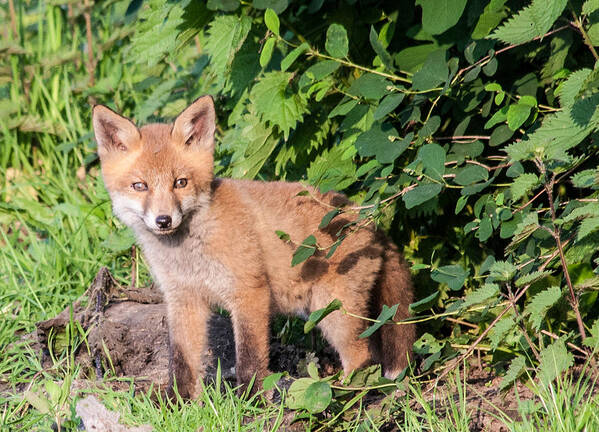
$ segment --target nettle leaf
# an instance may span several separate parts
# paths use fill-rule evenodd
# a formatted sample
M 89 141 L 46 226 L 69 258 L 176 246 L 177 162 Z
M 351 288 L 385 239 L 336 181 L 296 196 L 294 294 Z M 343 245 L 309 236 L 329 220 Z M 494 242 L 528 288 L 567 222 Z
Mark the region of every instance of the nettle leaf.
M 515 283 L 516 286 L 519 287 L 533 283 L 543 279 L 552 273 L 548 271 L 535 271 L 517 279 Z
M 316 252 L 317 248 L 317 243 L 316 239 L 313 235 L 309 235 L 296 250 L 293 255 L 291 265 L 292 267 L 297 265 L 305 261 L 312 256 Z
M 342 25 L 334 23 L 330 25 L 327 31 L 326 36 L 325 48 L 329 54 L 333 57 L 340 58 L 346 57 L 348 53 L 348 42 L 347 33 L 345 29 Z
M 406 209 L 410 209 L 414 207 L 424 203 L 435 197 L 442 191 L 443 187 L 441 184 L 433 183 L 423 183 L 425 184 L 420 184 L 413 189 L 409 190 L 403 195 L 402 199 L 405 203 Z
M 465 282 L 465 281 L 469 274 L 469 270 L 465 270 L 462 266 L 455 264 L 451 265 L 448 265 L 436 268 L 431 273 L 431 278 L 435 281 L 441 283 L 446 283 L 453 291 L 461 289 Z
M 535 331 L 539 331 L 542 321 L 543 321 L 548 310 L 558 302 L 562 294 L 559 286 L 553 286 L 535 295 L 525 307 L 525 315 L 528 315 L 530 320 L 531 325 Z
M 574 362 L 574 357 L 566 348 L 565 343 L 563 338 L 560 338 L 544 349 L 540 354 L 541 359 L 540 362 L 537 376 L 544 385 L 548 385 L 555 379 L 572 366 Z
M 370 326 L 359 335 L 360 338 L 365 338 L 370 336 L 374 333 L 388 321 L 393 319 L 397 311 L 399 305 L 395 305 L 391 307 L 386 306 L 388 305 L 383 305 L 382 310 L 378 317 L 375 319 L 378 321 Z
M 504 261 L 496 261 L 490 268 L 490 276 L 495 279 L 501 281 L 509 281 L 513 277 L 517 270 L 516 266 L 508 262 Z
M 491 347 L 496 350 L 499 346 L 499 345 L 513 328 L 514 328 L 516 324 L 513 317 L 509 316 L 504 318 L 497 322 L 497 323 L 490 332 L 489 339 L 491 342 Z
M 210 24 L 204 48 L 211 58 L 210 64 L 212 73 L 216 76 L 224 80 L 226 73 L 234 59 L 235 55 L 240 49 L 248 35 L 252 25 L 252 19 L 247 16 L 238 17 L 235 15 L 219 15 L 214 18 Z
M 560 100 L 560 105 L 564 108 L 570 108 L 576 100 L 586 80 L 591 73 L 591 69 L 584 68 L 573 72 L 569 75 L 567 80 L 560 84 L 556 92 Z
M 513 16 L 503 25 L 496 30 L 490 37 L 498 39 L 507 44 L 520 44 L 531 40 L 536 37 L 541 36 L 548 32 L 553 24 L 562 13 L 567 3 L 567 0 L 533 0 L 531 5 L 521 10 L 518 14 Z
M 588 169 L 579 172 L 575 174 L 571 177 L 571 181 L 574 186 L 578 188 L 591 188 L 595 189 L 599 182 L 599 172 L 595 169 Z
M 424 31 L 432 35 L 440 34 L 444 32 L 455 25 L 461 17 L 468 0 L 417 0 L 416 5 L 422 6 L 422 24 Z
M 480 288 L 470 293 L 465 297 L 464 301 L 460 307 L 464 309 L 476 304 L 479 304 L 496 297 L 499 290 L 499 285 L 490 283 L 484 285 Z
M 577 236 L 577 242 L 595 231 L 599 228 L 599 217 L 592 217 L 594 218 L 589 218 L 582 220 L 581 224 L 580 224 Z
M 266 73 L 260 81 L 253 86 L 250 95 L 250 100 L 262 120 L 279 127 L 287 140 L 290 130 L 296 126 L 297 122 L 303 120 L 303 115 L 306 111 L 306 100 L 298 94 L 293 92 L 289 87 L 289 83 L 293 76 L 291 73 L 276 71 Z
M 540 183 L 540 179 L 536 174 L 532 173 L 525 173 L 516 178 L 510 185 L 510 189 L 512 196 L 512 201 L 516 201 L 524 196 Z
M 525 369 L 526 360 L 524 356 L 516 356 L 512 361 L 500 385 L 500 389 L 502 390 L 508 387 L 515 382 Z

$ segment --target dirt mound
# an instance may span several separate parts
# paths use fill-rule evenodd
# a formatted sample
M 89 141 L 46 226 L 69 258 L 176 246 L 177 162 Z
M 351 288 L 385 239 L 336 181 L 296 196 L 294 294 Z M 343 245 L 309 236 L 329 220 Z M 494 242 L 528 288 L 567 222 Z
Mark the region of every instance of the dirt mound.
M 108 371 L 117 376 L 133 378 L 137 389 L 146 390 L 151 384 L 163 388 L 168 384 L 168 329 L 165 306 L 161 294 L 154 285 L 140 289 L 125 288 L 119 285 L 106 268 L 102 268 L 86 292 L 71 306 L 52 319 L 37 323 L 36 339 L 38 348 L 42 353 L 42 360 L 44 367 L 52 366 L 47 343 L 54 343 L 56 336 L 64 332 L 71 319 L 78 321 L 83 329 L 88 332 L 87 343 L 80 346 L 76 354 L 76 361 L 82 365 L 85 378 L 92 379 L 103 377 Z M 214 312 L 209 321 L 209 346 L 207 351 L 208 377 L 214 377 L 219 360 L 223 377 L 227 379 L 235 379 L 235 347 L 231 320 Z M 272 338 L 270 366 L 273 371 L 287 371 L 294 375 L 298 373 L 297 366 L 310 355 L 305 349 L 292 345 L 281 344 L 279 340 Z M 336 353 L 331 349 L 326 349 L 318 358 L 320 367 L 326 372 L 337 370 L 340 366 Z

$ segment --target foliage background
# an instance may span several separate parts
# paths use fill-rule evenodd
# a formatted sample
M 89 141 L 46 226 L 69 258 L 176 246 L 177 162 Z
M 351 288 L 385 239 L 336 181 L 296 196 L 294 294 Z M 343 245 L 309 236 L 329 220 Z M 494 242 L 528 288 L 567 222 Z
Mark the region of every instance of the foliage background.
M 239 0 L 207 1 L 126 0 L 97 2 L 27 1 L 2 3 L 3 29 L 0 53 L 1 203 L 0 293 L 8 319 L 2 322 L 3 347 L 15 341 L 19 333 L 30 331 L 34 322 L 59 311 L 82 293 L 100 265 L 108 264 L 122 281 L 127 281 L 132 236 L 113 218 L 99 172 L 90 120 L 91 104 L 104 103 L 141 123 L 171 119 L 199 95 L 214 95 L 219 119 L 216 172 L 222 176 L 300 181 L 348 193 L 359 206 L 360 224 L 376 222 L 392 236 L 412 264 L 418 301 L 411 306 L 422 336 L 415 345 L 419 373 L 428 373 L 476 352 L 502 373 L 507 370 L 505 387 L 531 367 L 541 364 L 539 378 L 548 382 L 573 364 L 575 357 L 586 359 L 599 338 L 597 315 L 599 209 L 596 135 L 599 78 L 595 67 L 599 42 L 599 1 L 441 0 L 411 1 L 341 0 L 337 1 Z M 7 383 L 30 379 L 36 372 L 34 354 L 12 345 L 1 369 Z M 141 267 L 138 278 L 148 277 Z M 349 226 L 341 237 L 358 226 Z

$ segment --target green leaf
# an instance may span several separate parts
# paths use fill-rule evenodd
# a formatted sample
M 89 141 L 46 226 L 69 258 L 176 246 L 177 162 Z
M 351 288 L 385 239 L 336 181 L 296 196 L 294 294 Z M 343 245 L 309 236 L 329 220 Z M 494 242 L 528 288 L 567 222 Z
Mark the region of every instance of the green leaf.
M 266 67 L 270 61 L 272 56 L 275 45 L 276 39 L 272 37 L 268 39 L 267 40 L 264 45 L 261 52 L 259 62 L 262 67 Z
M 238 52 L 248 35 L 252 25 L 252 19 L 247 16 L 238 17 L 234 15 L 219 15 L 214 18 L 210 25 L 204 48 L 211 58 L 210 63 L 211 70 L 214 75 L 223 79 L 232 63 L 236 53 Z
M 419 137 L 431 137 L 439 128 L 441 124 L 441 120 L 440 116 L 431 116 L 422 127 L 419 132 Z
M 282 240 L 286 242 L 289 242 L 290 240 L 290 235 L 285 232 L 280 230 L 276 230 L 275 232 L 278 237 Z
M 389 123 L 381 123 L 377 122 L 367 131 L 359 135 L 354 144 L 358 152 L 361 157 L 375 156 L 378 161 L 383 164 L 391 163 L 406 149 L 409 144 L 404 142 L 404 140 L 398 141 L 391 141 L 389 137 L 396 137 L 398 133 L 396 129 Z
M 276 372 L 278 373 L 273 373 L 264 378 L 262 385 L 263 389 L 266 391 L 273 389 L 281 378 L 282 378 L 283 374 L 282 372 Z
M 477 22 L 477 23 L 471 35 L 472 39 L 481 39 L 487 36 L 491 30 L 495 28 L 507 14 L 505 6 L 506 0 L 492 0 L 485 7 Z
M 309 49 L 309 45 L 304 42 L 289 53 L 281 62 L 281 71 L 286 71 L 297 59 L 300 55 Z
M 316 239 L 314 235 L 310 235 L 305 239 L 295 252 L 293 256 L 292 263 L 292 267 L 306 260 L 314 254 L 316 250 L 317 243 Z
M 501 281 L 509 281 L 513 277 L 517 270 L 516 266 L 508 262 L 504 261 L 496 261 L 490 268 L 490 276 L 495 279 Z
M 577 236 L 577 242 L 595 231 L 599 228 L 599 217 L 593 217 L 582 220 L 581 224 L 580 224 Z
M 436 196 L 442 191 L 443 187 L 441 184 L 431 183 L 426 184 L 421 184 L 410 190 L 405 193 L 402 198 L 404 202 L 407 209 L 410 209 L 416 206 L 424 203 L 428 201 Z
M 334 311 L 341 309 L 342 305 L 341 300 L 335 299 L 324 308 L 313 311 L 309 316 L 304 326 L 304 333 L 308 333 L 323 319 L 327 316 Z
M 411 313 L 415 314 L 431 308 L 436 304 L 440 293 L 439 291 L 435 291 L 435 292 L 416 302 L 409 305 L 409 309 Z
M 306 391 L 311 384 L 318 382 L 311 378 L 301 378 L 294 381 L 289 388 L 287 395 L 286 403 L 288 408 L 296 410 L 302 409 L 306 409 L 306 400 L 305 395 Z
M 383 118 L 388 114 L 397 108 L 404 98 L 404 93 L 397 93 L 395 94 L 390 94 L 384 97 L 379 105 L 375 111 L 373 116 L 375 121 L 379 120 Z
M 285 139 L 288 138 L 290 130 L 296 126 L 297 122 L 303 120 L 303 115 L 306 111 L 306 102 L 302 97 L 289 89 L 289 83 L 294 74 L 291 73 L 276 71 L 266 73 L 258 83 L 254 85 L 250 94 L 250 99 L 258 114 L 262 120 L 279 127 L 284 135 Z
M 494 350 L 497 349 L 502 341 L 515 326 L 516 324 L 513 317 L 507 316 L 509 317 L 502 318 L 493 328 L 489 336 L 489 340 L 491 341 L 491 346 Z
M 540 359 L 539 370 L 537 375 L 542 383 L 547 386 L 555 379 L 572 366 L 574 362 L 574 358 L 572 353 L 568 352 L 565 345 L 564 340 L 560 338 L 544 349 L 540 354 Z
M 388 92 L 387 88 L 391 83 L 382 76 L 371 73 L 364 73 L 356 80 L 355 80 L 347 91 L 350 95 L 359 96 L 371 100 L 378 100 L 389 93 Z
M 412 79 L 412 85 L 415 90 L 430 90 L 447 81 L 449 74 L 449 70 L 446 59 L 446 50 L 436 50 L 428 55 L 421 69 L 415 73 Z
M 329 54 L 333 57 L 340 58 L 346 57 L 348 53 L 348 42 L 347 33 L 345 29 L 342 25 L 334 23 L 330 25 L 327 31 L 326 36 L 325 48 Z
M 517 279 L 515 283 L 516 286 L 519 287 L 533 283 L 543 279 L 552 273 L 548 271 L 535 271 Z
M 461 306 L 462 310 L 471 306 L 482 303 L 492 298 L 496 298 L 499 291 L 499 286 L 491 283 L 487 283 L 478 289 L 470 293 L 465 297 L 464 301 Z
M 540 179 L 536 174 L 532 173 L 524 173 L 515 179 L 510 185 L 510 189 L 512 196 L 512 201 L 517 201 L 531 191 L 535 187 L 540 183 Z
M 462 266 L 456 264 L 443 266 L 435 269 L 431 272 L 431 279 L 439 283 L 444 283 L 448 285 L 453 291 L 461 289 L 465 282 L 465 281 L 469 274 L 469 271 L 464 269 Z
M 507 114 L 507 123 L 509 128 L 513 131 L 517 130 L 528 118 L 531 112 L 532 108 L 524 104 L 519 103 L 510 105 Z
M 273 9 L 268 8 L 265 12 L 264 19 L 266 25 L 269 30 L 276 35 L 279 36 L 280 23 L 277 15 Z
M 594 169 L 589 169 L 578 172 L 571 177 L 571 181 L 574 186 L 578 188 L 595 188 L 599 182 L 598 170 Z
M 134 243 L 135 239 L 133 232 L 129 229 L 123 229 L 125 230 L 114 231 L 103 241 L 101 242 L 101 246 L 105 248 L 114 253 L 121 253 L 129 250 Z
M 359 338 L 365 338 L 370 336 L 373 334 L 388 321 L 393 319 L 397 311 L 399 305 L 395 305 L 391 307 L 386 306 L 388 305 L 383 305 L 382 310 L 378 317 L 375 319 L 378 321 L 370 326 L 359 335 Z
M 341 213 L 341 209 L 335 209 L 330 211 L 322 218 L 322 219 L 318 227 L 321 230 L 327 227 L 334 218 Z
M 567 80 L 560 84 L 556 92 L 559 97 L 562 108 L 571 108 L 577 99 L 579 94 L 584 86 L 585 82 L 592 72 L 591 69 L 585 68 L 573 72 L 569 75 Z
M 306 390 L 304 395 L 305 407 L 310 413 L 315 414 L 324 411 L 329 405 L 332 399 L 332 390 L 330 384 L 324 381 L 318 381 L 309 385 Z
M 445 173 L 445 158 L 446 154 L 444 149 L 439 145 L 435 143 L 427 144 L 420 148 L 418 154 L 418 158 L 423 164 L 425 174 L 426 174 L 435 180 L 443 181 L 443 176 Z
M 563 11 L 567 3 L 567 0 L 533 0 L 529 6 L 521 10 L 518 14 L 513 16 L 503 25 L 496 30 L 490 37 L 498 39 L 507 44 L 519 44 L 527 42 L 548 32 L 554 23 Z
M 386 50 L 381 43 L 379 39 L 379 35 L 375 31 L 373 26 L 371 26 L 369 38 L 370 43 L 374 50 L 377 55 L 388 70 L 394 70 L 393 61 L 390 55 Z
M 529 316 L 530 322 L 532 327 L 535 331 L 539 331 L 541 324 L 545 318 L 547 311 L 558 302 L 562 295 L 560 287 L 556 286 L 553 286 L 535 295 L 527 305 L 526 305 L 524 314 Z
M 457 24 L 466 6 L 467 0 L 417 0 L 416 5 L 422 6 L 422 24 L 424 31 L 432 35 L 437 35 L 442 33 Z
M 272 8 L 275 13 L 280 15 L 288 6 L 290 0 L 252 0 L 252 7 L 256 9 L 263 9 Z
M 512 361 L 500 385 L 500 391 L 508 387 L 516 381 L 523 371 L 525 367 L 526 361 L 525 356 L 516 356 Z
M 457 172 L 454 181 L 456 184 L 464 186 L 480 182 L 488 181 L 489 173 L 487 169 L 481 166 L 472 164 L 468 164 Z
M 319 81 L 325 78 L 334 72 L 340 67 L 340 63 L 333 60 L 325 60 L 317 63 L 309 67 L 300 79 L 299 83 L 299 87 L 303 89 L 306 86 L 314 82 Z

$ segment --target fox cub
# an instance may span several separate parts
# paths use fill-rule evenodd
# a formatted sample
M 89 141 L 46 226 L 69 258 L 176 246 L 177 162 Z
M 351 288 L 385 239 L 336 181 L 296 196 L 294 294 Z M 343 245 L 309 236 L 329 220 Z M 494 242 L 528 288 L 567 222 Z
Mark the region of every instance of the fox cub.
M 321 219 L 331 208 L 351 204 L 344 195 L 333 193 L 322 194 L 309 187 L 311 196 L 297 195 L 307 187 L 298 183 L 250 181 L 214 178 L 213 173 L 215 111 L 212 97 L 206 96 L 197 100 L 180 114 L 172 124 L 151 124 L 140 127 L 100 104 L 93 108 L 93 124 L 105 184 L 112 200 L 114 212 L 123 223 L 132 228 L 166 301 L 171 352 L 170 373 L 183 397 L 197 397 L 204 368 L 202 360 L 207 341 L 207 320 L 214 304 L 230 311 L 235 335 L 237 380 L 246 385 L 255 374 L 259 379 L 268 374 L 270 317 L 279 313 L 306 316 L 312 311 L 324 307 L 336 297 L 347 311 L 361 316 L 377 317 L 383 305 L 399 305 L 395 320 L 406 319 L 413 294 L 409 271 L 397 248 L 387 237 L 371 228 L 364 228 L 348 236 L 329 260 L 319 251 L 301 265 L 290 266 L 295 247 L 312 233 L 323 246 L 333 243 L 340 228 L 351 220 L 343 213 L 324 229 L 318 229 Z M 412 325 L 385 325 L 370 338 L 361 339 L 357 336 L 368 326 L 367 322 L 335 311 L 319 324 L 323 334 L 339 354 L 345 373 L 374 362 L 382 364 L 384 374 L 393 379 L 407 364 L 415 334 Z M 276 229 L 289 233 L 291 242 L 285 242 L 276 235 Z

